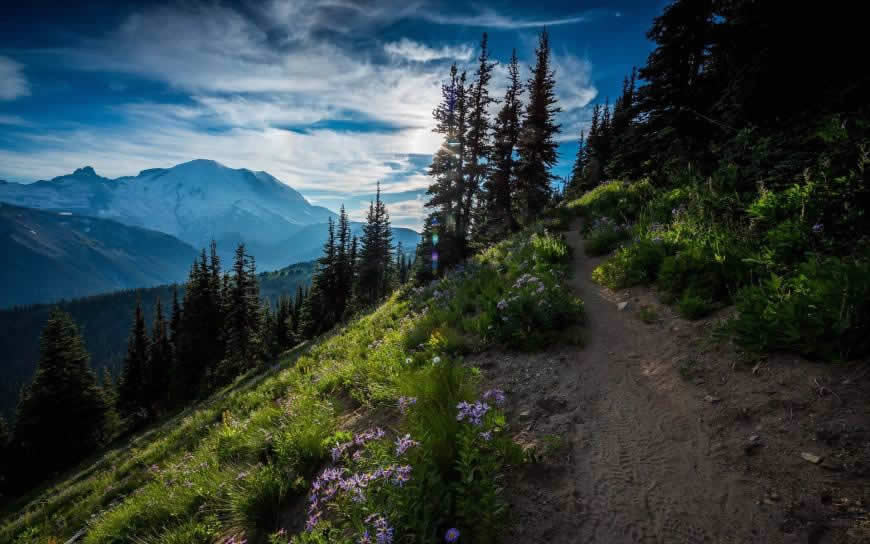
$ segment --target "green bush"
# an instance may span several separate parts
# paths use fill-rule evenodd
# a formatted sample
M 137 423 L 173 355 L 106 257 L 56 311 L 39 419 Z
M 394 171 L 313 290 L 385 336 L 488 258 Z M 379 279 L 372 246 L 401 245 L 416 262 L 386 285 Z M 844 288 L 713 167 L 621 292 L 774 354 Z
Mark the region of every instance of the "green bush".
M 614 181 L 600 185 L 585 194 L 572 204 L 579 209 L 581 214 L 587 218 L 608 217 L 620 223 L 628 223 L 633 221 L 640 213 L 643 208 L 654 193 L 654 189 L 647 179 L 632 183 Z
M 738 316 L 732 324 L 737 340 L 751 350 L 792 350 L 811 357 L 843 359 L 866 354 L 870 349 L 870 290 L 870 266 L 867 261 L 832 258 L 810 259 L 800 265 L 795 273 L 787 277 L 775 275 L 757 285 L 750 285 L 740 290 L 737 295 Z
M 666 249 L 663 243 L 644 239 L 627 246 L 618 249 L 612 257 L 594 269 L 592 275 L 593 280 L 612 289 L 619 289 L 636 285 L 652 283 L 658 277 L 659 269 L 666 255 Z
M 612 220 L 606 219 L 598 221 L 596 225 L 586 236 L 584 247 L 584 251 L 587 255 L 594 256 L 598 256 L 607 254 L 613 251 L 622 243 L 630 238 L 630 232 L 627 226 L 616 225 Z
M 712 312 L 715 308 L 712 301 L 697 293 L 691 288 L 685 291 L 678 301 L 678 308 L 681 314 L 688 319 L 698 319 L 707 315 Z

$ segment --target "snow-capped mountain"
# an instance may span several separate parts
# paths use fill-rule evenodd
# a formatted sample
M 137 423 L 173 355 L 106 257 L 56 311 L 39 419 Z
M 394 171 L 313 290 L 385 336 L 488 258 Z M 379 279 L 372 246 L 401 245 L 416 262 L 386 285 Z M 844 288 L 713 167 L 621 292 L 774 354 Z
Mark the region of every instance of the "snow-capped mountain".
M 205 246 L 211 239 L 239 239 L 256 244 L 271 244 L 285 239 L 302 226 L 325 222 L 336 215 L 328 209 L 310 204 L 300 193 L 265 172 L 229 168 L 211 160 L 194 160 L 166 169 L 150 169 L 133 176 L 110 179 L 99 176 L 91 167 L 80 168 L 71 174 L 30 184 L 0 183 L 0 200 L 21 206 L 93 216 L 160 231 L 174 236 L 197 247 Z

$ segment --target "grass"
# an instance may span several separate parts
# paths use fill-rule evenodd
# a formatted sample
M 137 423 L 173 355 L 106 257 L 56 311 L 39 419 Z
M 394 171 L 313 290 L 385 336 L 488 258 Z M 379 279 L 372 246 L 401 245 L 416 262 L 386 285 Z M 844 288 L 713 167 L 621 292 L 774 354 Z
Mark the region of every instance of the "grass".
M 466 511 L 456 513 L 456 524 L 477 522 L 478 532 L 465 524 L 478 541 L 487 541 L 487 528 L 499 523 L 505 506 L 499 503 L 498 489 L 476 479 L 484 475 L 495 483 L 506 460 L 516 459 L 507 441 L 479 444 L 478 433 L 456 425 L 456 399 L 473 400 L 479 381 L 474 371 L 453 363 L 459 356 L 496 344 L 544 345 L 574 335 L 582 317 L 582 302 L 566 294 L 564 283 L 571 255 L 562 238 L 535 227 L 493 247 L 427 288 L 401 290 L 374 311 L 351 322 L 317 342 L 285 354 L 277 367 L 259 376 L 245 376 L 207 400 L 98 459 L 75 475 L 10 508 L 0 530 L 0 543 L 44 544 L 64 541 L 86 526 L 85 544 L 213 542 L 243 535 L 250 543 L 267 541 L 296 502 L 303 501 L 313 478 L 328 461 L 330 448 L 345 414 L 359 407 L 386 409 L 399 426 L 421 434 L 423 457 L 414 461 L 415 475 L 447 482 L 436 497 L 432 488 L 410 486 L 417 494 L 412 506 L 396 494 L 372 498 L 394 506 L 398 530 L 408 530 L 429 519 L 427 530 L 443 530 L 439 511 L 449 504 L 465 504 Z M 419 396 L 422 420 L 401 421 L 394 406 L 400 395 Z M 442 357 L 459 374 L 442 382 L 433 358 Z M 494 410 L 486 424 L 496 434 L 506 423 Z M 460 472 L 474 486 L 464 488 L 452 482 Z M 413 510 L 416 522 L 402 516 Z

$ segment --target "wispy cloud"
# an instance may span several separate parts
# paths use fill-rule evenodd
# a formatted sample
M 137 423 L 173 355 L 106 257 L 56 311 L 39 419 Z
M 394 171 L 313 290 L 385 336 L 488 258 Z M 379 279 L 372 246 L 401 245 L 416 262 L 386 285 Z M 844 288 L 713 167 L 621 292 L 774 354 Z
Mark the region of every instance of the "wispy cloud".
M 467 62 L 471 60 L 474 52 L 473 48 L 467 45 L 451 46 L 445 45 L 439 48 L 433 48 L 421 43 L 403 37 L 400 41 L 385 44 L 384 51 L 391 56 L 400 58 L 415 62 L 429 62 L 434 60 L 451 59 Z
M 19 116 L 15 115 L 10 115 L 0 114 L 0 125 L 3 125 L 19 127 L 31 127 L 35 126 L 33 123 Z
M 20 97 L 30 95 L 30 85 L 26 77 L 22 72 L 22 65 L 9 58 L 4 56 L 0 56 L 0 100 L 13 100 Z
M 534 19 L 520 19 L 501 14 L 494 10 L 487 8 L 483 8 L 472 14 L 455 14 L 430 11 L 424 11 L 420 13 L 420 17 L 428 21 L 439 24 L 500 29 L 519 29 L 538 28 L 580 23 L 588 21 L 588 15 L 576 15 L 558 18 Z

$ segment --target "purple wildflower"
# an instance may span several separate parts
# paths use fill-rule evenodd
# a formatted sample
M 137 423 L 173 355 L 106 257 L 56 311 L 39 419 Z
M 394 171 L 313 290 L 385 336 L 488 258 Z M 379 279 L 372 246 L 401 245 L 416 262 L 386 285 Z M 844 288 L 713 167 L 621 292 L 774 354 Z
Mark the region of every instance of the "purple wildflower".
M 393 541 L 393 537 L 394 529 L 389 524 L 388 520 L 383 516 L 379 514 L 372 514 L 365 520 L 366 522 L 372 524 L 375 530 L 376 540 L 377 544 L 391 544 Z
M 488 401 L 492 401 L 498 406 L 502 406 L 505 402 L 505 394 L 503 390 L 499 389 L 489 389 L 482 394 L 482 399 Z
M 446 542 L 450 543 L 454 543 L 459 539 L 460 533 L 459 529 L 453 528 L 449 528 L 446 532 L 444 537 Z
M 488 404 L 478 401 L 473 404 L 471 404 L 464 401 L 457 404 L 458 413 L 457 416 L 457 421 L 462 421 L 466 420 L 474 425 L 481 425 L 483 418 L 490 408 Z
M 403 455 L 409 448 L 419 445 L 419 442 L 411 439 L 409 434 L 407 434 L 403 437 L 398 437 L 396 441 L 396 455 L 399 456 Z
M 503 311 L 507 308 L 508 304 L 506 300 L 503 299 L 498 302 L 497 307 L 498 311 Z
M 412 468 L 410 465 L 404 465 L 396 468 L 395 473 L 393 480 L 394 484 L 402 488 L 404 484 L 410 480 L 410 475 Z
M 480 432 L 480 437 L 485 441 L 490 441 L 492 437 L 492 432 L 490 431 Z
M 817 223 L 813 225 L 812 230 L 814 233 L 818 234 L 824 231 L 824 227 L 821 223 Z
M 313 530 L 320 521 L 321 512 L 318 511 L 310 515 L 307 519 L 305 530 L 308 532 L 314 531 Z

